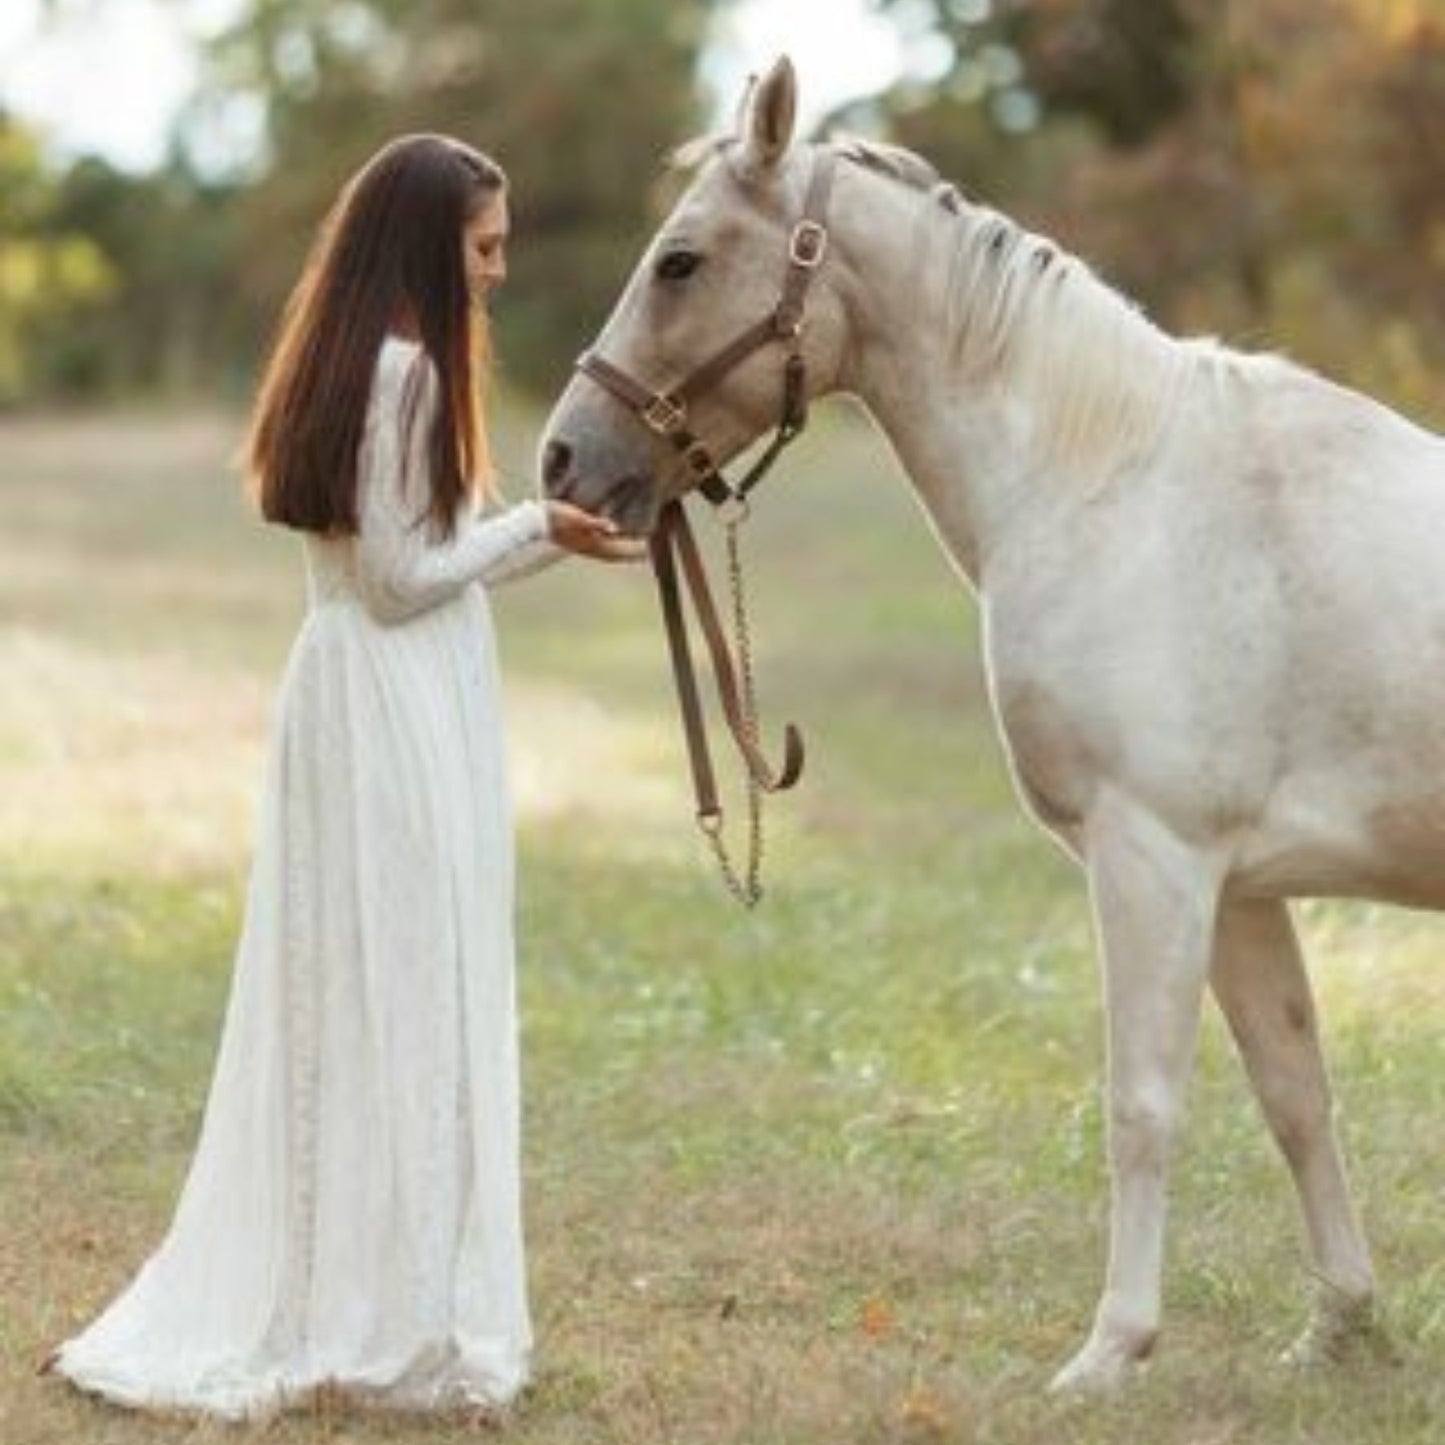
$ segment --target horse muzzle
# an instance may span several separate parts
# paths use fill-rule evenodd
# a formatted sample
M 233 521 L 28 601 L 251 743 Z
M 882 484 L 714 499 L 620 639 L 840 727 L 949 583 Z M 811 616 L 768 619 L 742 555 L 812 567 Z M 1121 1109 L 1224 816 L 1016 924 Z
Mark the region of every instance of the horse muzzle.
M 631 470 L 609 476 L 605 470 L 578 467 L 575 450 L 565 441 L 554 437 L 543 445 L 541 468 L 543 489 L 547 497 L 568 502 L 614 521 L 628 535 L 648 535 L 655 524 L 660 506 L 656 482 L 652 476 Z

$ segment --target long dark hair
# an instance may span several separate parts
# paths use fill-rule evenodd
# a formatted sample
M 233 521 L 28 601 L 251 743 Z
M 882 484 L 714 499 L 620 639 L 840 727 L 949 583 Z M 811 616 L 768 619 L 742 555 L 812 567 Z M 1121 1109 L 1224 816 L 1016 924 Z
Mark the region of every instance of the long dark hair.
M 428 443 L 430 496 L 426 514 L 439 535 L 451 536 L 458 508 L 488 458 L 476 387 L 486 365 L 485 318 L 469 301 L 463 251 L 465 224 L 506 187 L 505 174 L 491 159 L 456 141 L 432 134 L 400 137 L 383 148 L 348 182 L 321 227 L 303 272 L 289 299 L 257 395 L 244 457 L 250 488 L 267 520 L 322 535 L 357 532 L 357 461 L 378 352 L 388 332 L 404 317 L 414 326 L 437 377 L 438 407 Z M 404 416 L 410 425 L 421 378 L 414 375 Z

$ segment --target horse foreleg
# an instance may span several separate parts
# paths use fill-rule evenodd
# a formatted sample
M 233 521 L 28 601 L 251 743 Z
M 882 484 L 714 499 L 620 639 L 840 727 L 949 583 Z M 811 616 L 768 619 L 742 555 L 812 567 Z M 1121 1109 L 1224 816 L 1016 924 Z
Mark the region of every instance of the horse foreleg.
M 1292 1172 L 1308 1231 L 1313 1268 L 1318 1284 L 1313 1320 L 1285 1357 L 1293 1363 L 1316 1364 L 1334 1360 L 1372 1325 L 1373 1268 L 1352 1201 L 1333 1122 L 1331 1094 L 1318 1036 L 1312 993 L 1287 905 L 1277 900 L 1229 901 L 1221 908 L 1210 985 L 1227 1019 L 1265 1118 Z
M 1101 1390 L 1120 1384 L 1152 1350 L 1158 1331 L 1168 1160 L 1181 1117 L 1195 1050 L 1202 997 L 1210 961 L 1221 871 L 1217 859 L 1180 841 L 1148 813 L 1113 798 L 1088 821 L 1084 852 L 1103 963 L 1108 1045 L 1108 1126 L 1112 1189 L 1110 1243 L 1106 1284 L 1087 1343 L 1053 1380 L 1055 1390 Z

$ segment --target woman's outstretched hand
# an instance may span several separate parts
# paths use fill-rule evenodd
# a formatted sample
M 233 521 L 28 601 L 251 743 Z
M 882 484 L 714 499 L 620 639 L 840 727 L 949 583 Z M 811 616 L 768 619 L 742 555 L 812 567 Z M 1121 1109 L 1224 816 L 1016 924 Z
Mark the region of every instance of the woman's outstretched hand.
M 570 552 L 608 562 L 630 562 L 644 560 L 649 553 L 645 539 L 628 536 L 620 532 L 615 522 L 562 501 L 550 500 L 546 502 L 550 540 Z

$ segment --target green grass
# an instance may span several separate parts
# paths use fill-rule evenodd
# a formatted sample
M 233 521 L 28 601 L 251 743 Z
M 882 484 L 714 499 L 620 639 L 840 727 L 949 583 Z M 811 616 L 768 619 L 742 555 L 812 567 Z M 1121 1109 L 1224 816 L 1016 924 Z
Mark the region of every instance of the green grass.
M 1096 976 L 1080 880 L 1015 805 L 983 698 L 972 611 L 878 441 L 848 415 L 833 415 L 769 484 L 747 535 L 767 728 L 798 720 L 812 749 L 803 789 L 771 809 L 767 903 L 748 916 L 727 901 L 695 834 L 660 633 L 647 575 L 569 566 L 497 597 L 521 811 L 521 966 L 526 1088 L 526 1189 L 539 1376 L 507 1434 L 523 1445 L 833 1445 L 837 1442 L 1128 1442 L 1139 1445 L 1423 1445 L 1445 1439 L 1445 1086 L 1442 930 L 1430 917 L 1342 903 L 1304 908 L 1351 1155 L 1400 1359 L 1299 1380 L 1271 1363 L 1298 1325 L 1307 1289 L 1292 1198 L 1215 1020 L 1210 1018 L 1175 1180 L 1164 1342 L 1157 1363 L 1122 1401 L 1066 1409 L 1041 1395 L 1048 1375 L 1080 1340 L 1099 1282 L 1104 1214 Z M 226 466 L 239 429 L 228 417 L 135 416 L 8 423 L 0 430 L 0 1348 L 0 1445 L 230 1440 L 252 1432 L 128 1417 L 33 1376 L 34 1363 L 123 1284 L 164 1228 L 203 1104 L 240 908 L 268 707 L 302 603 L 295 546 L 251 523 Z M 263 1433 L 280 1441 L 452 1441 L 461 1429 L 346 1416 L 288 1419 Z M 536 418 L 509 415 L 502 455 L 523 475 Z

